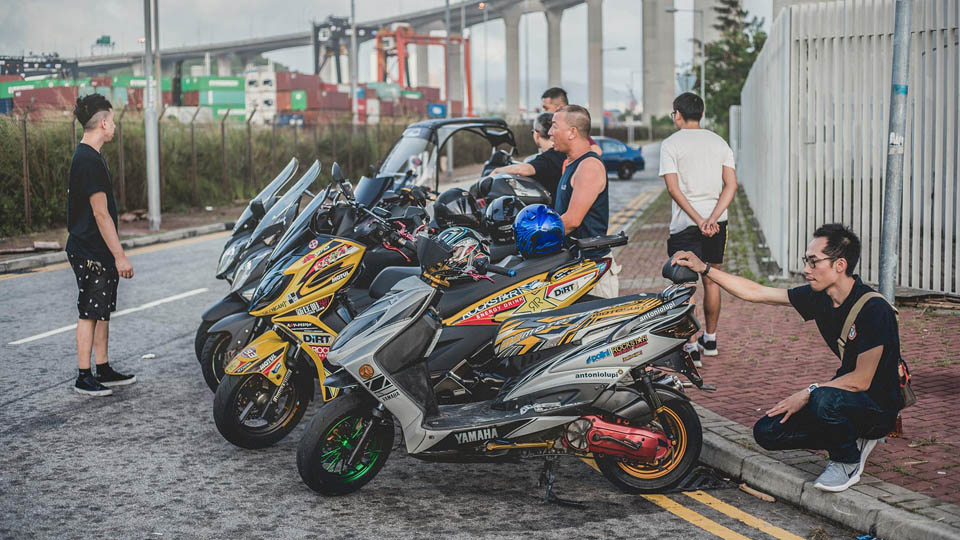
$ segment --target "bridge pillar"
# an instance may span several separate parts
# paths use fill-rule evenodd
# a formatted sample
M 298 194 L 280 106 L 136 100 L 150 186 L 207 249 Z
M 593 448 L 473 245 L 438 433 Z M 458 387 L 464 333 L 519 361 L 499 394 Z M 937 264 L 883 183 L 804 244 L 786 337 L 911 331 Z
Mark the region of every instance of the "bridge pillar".
M 644 0 L 643 6 L 643 117 L 647 120 L 652 116 L 663 116 L 672 112 L 672 103 L 675 96 L 675 60 L 674 15 L 665 11 L 674 6 L 673 0 Z
M 232 61 L 232 57 L 226 55 L 216 57 L 217 71 L 218 77 L 228 77 L 232 75 L 232 71 L 231 67 Z
M 545 10 L 544 12 L 547 23 L 547 43 L 548 65 L 548 87 L 562 87 L 561 65 L 561 54 L 562 44 L 561 23 L 564 9 L 553 8 Z
M 415 81 L 415 86 L 431 86 L 429 64 L 429 46 L 425 45 L 416 45 L 414 48 L 414 53 L 413 57 L 415 64 L 416 71 L 413 77 Z M 439 21 L 438 21 L 414 28 L 416 34 L 421 35 L 430 35 L 432 31 L 443 29 L 443 24 Z
M 520 51 L 519 28 L 522 11 L 519 5 L 515 4 L 501 11 L 505 26 L 506 98 L 505 115 L 508 121 L 517 122 L 520 118 L 520 107 L 519 103 L 520 93 L 520 70 L 519 61 Z
M 598 126 L 602 125 L 604 111 L 603 88 L 603 53 L 602 49 L 603 43 L 602 18 L 602 0 L 586 0 L 587 8 L 588 82 L 588 95 L 589 109 L 593 125 Z

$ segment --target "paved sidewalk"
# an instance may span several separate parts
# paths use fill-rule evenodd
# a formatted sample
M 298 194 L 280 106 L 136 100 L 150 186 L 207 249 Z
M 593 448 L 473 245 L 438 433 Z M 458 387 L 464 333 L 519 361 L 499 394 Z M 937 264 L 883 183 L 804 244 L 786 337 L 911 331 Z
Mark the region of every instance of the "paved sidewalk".
M 757 488 L 780 492 L 780 496 L 859 530 L 877 532 L 878 525 L 887 521 L 881 529 L 900 531 L 877 535 L 887 539 L 913 537 L 960 538 L 960 466 L 960 418 L 954 412 L 960 380 L 960 357 L 950 348 L 960 337 L 960 313 L 900 306 L 901 336 L 904 357 L 910 362 L 919 403 L 903 412 L 903 438 L 890 439 L 871 454 L 862 482 L 842 497 L 817 493 L 811 482 L 823 469 L 826 454 L 809 452 L 765 452 L 753 442 L 751 426 L 771 405 L 815 380 L 831 376 L 840 364 L 826 346 L 813 323 L 805 324 L 792 308 L 745 303 L 723 292 L 721 319 L 718 334 L 720 356 L 704 359 L 703 379 L 719 388 L 716 392 L 689 391 L 694 402 L 710 411 L 704 428 L 732 443 L 725 454 L 738 456 L 732 474 L 744 478 Z M 616 256 L 625 269 L 621 275 L 621 294 L 660 291 L 666 284 L 659 274 L 665 260 L 670 212 L 669 198 L 664 191 L 632 228 L 630 243 Z M 746 235 L 736 222 L 745 200 L 740 194 L 731 209 L 731 227 L 725 268 L 740 275 L 756 270 L 756 265 L 733 253 L 744 253 Z M 946 536 L 925 536 L 911 529 L 886 528 L 919 519 L 929 526 L 947 531 Z M 759 460 L 753 475 L 748 474 L 749 455 Z M 704 450 L 707 458 L 717 453 L 717 447 Z M 702 292 L 698 291 L 696 303 L 702 306 Z

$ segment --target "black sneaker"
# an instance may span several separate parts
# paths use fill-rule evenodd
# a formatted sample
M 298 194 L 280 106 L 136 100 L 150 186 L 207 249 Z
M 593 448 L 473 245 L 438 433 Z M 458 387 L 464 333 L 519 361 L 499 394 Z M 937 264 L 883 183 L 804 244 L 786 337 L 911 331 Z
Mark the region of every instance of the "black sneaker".
M 108 396 L 113 394 L 113 391 L 102 384 L 91 374 L 90 374 L 77 378 L 74 389 L 77 393 L 93 396 Z
M 699 351 L 705 356 L 718 356 L 717 344 L 716 340 L 706 341 L 702 335 L 698 338 L 697 343 Z
M 110 366 L 106 369 L 99 369 L 96 378 L 99 383 L 106 387 L 122 386 L 132 384 L 136 382 L 136 379 L 135 375 L 125 375 L 115 371 Z

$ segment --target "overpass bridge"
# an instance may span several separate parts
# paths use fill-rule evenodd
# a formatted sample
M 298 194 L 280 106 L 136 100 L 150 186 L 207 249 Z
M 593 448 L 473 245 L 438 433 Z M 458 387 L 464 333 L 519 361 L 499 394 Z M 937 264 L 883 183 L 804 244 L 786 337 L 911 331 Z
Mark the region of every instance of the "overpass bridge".
M 506 109 L 509 115 L 519 114 L 520 82 L 520 49 L 519 28 L 522 15 L 543 12 L 547 23 L 548 62 L 547 77 L 549 86 L 561 86 L 562 48 L 561 20 L 565 9 L 587 3 L 588 93 L 588 108 L 599 123 L 603 109 L 603 49 L 602 0 L 501 0 L 486 3 L 484 9 L 480 9 L 478 0 L 468 0 L 451 4 L 451 33 L 461 33 L 461 19 L 467 28 L 490 20 L 502 20 L 505 26 L 506 64 Z M 674 45 L 673 16 L 665 11 L 674 5 L 672 0 L 644 0 L 643 5 L 643 104 L 645 114 L 663 115 L 669 112 L 674 94 Z M 314 31 L 308 31 L 265 37 L 161 49 L 160 53 L 163 64 L 208 57 L 217 59 L 219 71 L 229 70 L 229 62 L 232 57 L 244 58 L 272 51 L 314 45 Z M 418 34 L 445 29 L 445 7 L 439 7 L 358 23 L 358 27 L 380 28 L 397 23 L 408 23 Z M 78 69 L 84 73 L 133 65 L 136 70 L 143 60 L 143 50 L 108 55 L 77 57 Z M 462 100 L 463 81 L 459 81 L 460 51 L 452 47 L 449 53 L 448 64 L 453 75 L 450 93 L 452 100 Z M 417 81 L 427 80 L 429 72 L 425 46 L 417 46 Z M 709 12 L 704 27 L 712 27 L 712 8 L 716 0 L 695 0 L 695 8 Z M 375 33 L 358 31 L 358 43 L 373 39 Z

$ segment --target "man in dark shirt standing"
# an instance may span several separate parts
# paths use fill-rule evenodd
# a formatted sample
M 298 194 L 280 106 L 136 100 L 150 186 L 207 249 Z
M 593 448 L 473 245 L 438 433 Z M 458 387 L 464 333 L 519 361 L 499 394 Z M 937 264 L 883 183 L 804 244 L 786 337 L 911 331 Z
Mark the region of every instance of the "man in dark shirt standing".
M 556 200 L 557 186 L 562 173 L 565 155 L 555 150 L 553 141 L 548 137 L 553 117 L 553 113 L 542 113 L 535 119 L 532 132 L 534 140 L 540 153 L 527 162 L 514 164 L 494 169 L 492 174 L 511 174 L 530 177 L 545 187 L 551 193 L 551 200 Z
M 66 247 L 68 258 L 76 276 L 79 290 L 78 303 L 79 316 L 76 336 L 79 372 L 74 388 L 78 393 L 94 396 L 112 395 L 112 386 L 132 384 L 136 381 L 135 376 L 118 373 L 108 364 L 109 314 L 116 309 L 116 296 L 119 277 L 133 278 L 133 267 L 125 255 L 119 240 L 117 225 L 118 220 L 111 179 L 106 163 L 100 152 L 103 144 L 112 140 L 115 128 L 111 104 L 102 95 L 94 94 L 78 99 L 74 114 L 85 131 L 73 157 L 69 174 L 67 220 L 69 235 Z M 95 377 L 91 372 L 91 352 L 95 352 L 97 369 Z
M 893 308 L 883 298 L 871 298 L 863 306 L 847 336 L 840 366 L 833 378 L 826 382 L 812 378 L 809 385 L 777 403 L 753 427 L 757 443 L 770 451 L 803 448 L 828 450 L 829 459 L 826 469 L 816 480 L 814 487 L 826 491 L 843 491 L 858 482 L 868 456 L 879 440 L 894 427 L 897 415 L 903 404 L 900 394 L 898 368 L 900 349 L 897 320 Z M 680 251 L 674 254 L 672 261 L 709 277 L 723 289 L 746 301 L 779 305 L 792 305 L 805 320 L 815 320 L 821 334 L 835 355 L 840 356 L 838 341 L 848 314 L 859 298 L 872 290 L 853 271 L 860 257 L 860 241 L 854 233 L 840 224 L 827 224 L 816 230 L 803 258 L 805 264 L 803 273 L 808 285 L 787 289 L 766 287 L 752 281 L 711 268 L 690 251 Z

